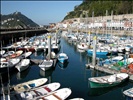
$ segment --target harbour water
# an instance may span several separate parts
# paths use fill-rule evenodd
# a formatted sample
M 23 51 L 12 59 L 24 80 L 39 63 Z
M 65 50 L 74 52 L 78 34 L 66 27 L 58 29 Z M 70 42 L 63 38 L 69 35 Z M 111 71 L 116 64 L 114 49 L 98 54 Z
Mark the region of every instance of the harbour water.
M 106 73 L 96 71 L 92 69 L 87 69 L 85 65 L 86 63 L 91 62 L 91 57 L 88 56 L 86 52 L 83 52 L 77 49 L 76 45 L 73 44 L 75 43 L 68 43 L 68 41 L 63 38 L 61 38 L 61 42 L 60 45 L 63 45 L 63 49 L 62 47 L 59 52 L 62 52 L 62 48 L 64 53 L 65 52 L 68 56 L 69 57 L 68 61 L 65 66 L 63 66 L 57 62 L 56 66 L 52 69 L 45 72 L 46 71 L 39 70 L 41 69 L 37 66 L 39 65 L 31 64 L 30 68 L 25 71 L 20 73 L 16 71 L 14 71 L 11 73 L 10 74 L 10 80 L 8 80 L 8 76 L 6 75 L 3 76 L 3 82 L 6 83 L 9 81 L 10 81 L 10 85 L 13 85 L 31 80 L 41 78 L 43 77 L 48 78 L 48 82 L 46 83 L 59 82 L 61 85 L 60 89 L 61 88 L 67 87 L 71 89 L 72 90 L 72 94 L 66 99 L 69 99 L 79 97 L 83 98 L 86 100 L 125 100 L 125 98 L 122 92 L 127 89 L 133 86 L 133 83 L 128 81 L 118 86 L 112 88 L 94 89 L 90 89 L 89 84 L 88 78 L 90 77 L 97 76 L 106 75 Z M 30 58 L 43 59 L 45 58 L 45 53 L 43 52 L 34 52 L 30 57 Z

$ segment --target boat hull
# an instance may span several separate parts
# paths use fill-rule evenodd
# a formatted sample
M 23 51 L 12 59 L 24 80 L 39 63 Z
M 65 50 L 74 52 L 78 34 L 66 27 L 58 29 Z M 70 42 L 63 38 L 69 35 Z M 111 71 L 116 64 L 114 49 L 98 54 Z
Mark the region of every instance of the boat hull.
M 96 52 L 97 57 L 98 56 L 107 55 L 109 53 L 107 52 Z M 94 53 L 92 51 L 88 50 L 87 49 L 87 53 L 92 55 Z
M 133 92 L 132 94 L 133 90 L 133 87 L 128 89 L 124 91 L 123 92 L 124 96 L 125 94 L 126 100 L 133 100 Z
M 110 75 L 106 76 L 96 77 L 89 78 L 90 88 L 98 88 L 111 87 L 116 86 L 120 84 L 121 84 L 127 80 L 128 80 L 129 77 L 128 74 L 124 73 L 120 73 L 118 74 Z
M 91 81 L 90 83 L 90 87 L 93 88 L 100 88 L 107 87 L 111 87 L 115 86 L 119 84 L 119 82 L 113 83 L 102 83 L 104 84 L 96 83 Z

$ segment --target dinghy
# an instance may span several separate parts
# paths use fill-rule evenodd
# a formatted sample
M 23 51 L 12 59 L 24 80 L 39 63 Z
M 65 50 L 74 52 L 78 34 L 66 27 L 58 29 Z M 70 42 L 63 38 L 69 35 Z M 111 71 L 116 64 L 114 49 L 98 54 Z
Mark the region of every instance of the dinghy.
M 55 83 L 50 83 L 46 85 L 44 85 L 40 87 L 33 89 L 32 89 L 29 91 L 20 93 L 20 95 L 22 99 L 27 99 L 25 100 L 29 99 L 27 100 L 35 98 L 39 96 L 42 96 L 47 95 L 51 92 L 55 91 L 56 90 L 60 87 L 60 83 L 54 82 Z
M 82 98 L 71 98 L 73 99 L 68 99 L 71 100 L 85 100 Z
M 133 87 L 128 89 L 124 91 L 123 90 L 123 94 L 129 99 L 126 100 L 132 100 L 133 98 Z
M 57 57 L 59 62 L 62 63 L 66 62 L 68 59 L 68 58 L 67 54 L 63 53 L 60 53 Z
M 31 89 L 42 85 L 46 83 L 48 79 L 46 78 L 39 78 L 41 79 L 37 79 L 31 80 L 27 82 L 21 83 L 14 86 L 14 90 L 18 93 L 26 91 Z
M 105 76 L 95 77 L 88 78 L 90 84 L 90 88 L 97 88 L 110 87 L 115 86 L 123 82 L 127 79 L 128 79 L 129 75 L 128 77 L 128 74 L 124 73 L 117 73 L 119 74 L 109 75 Z
M 72 92 L 71 89 L 67 88 L 61 88 L 63 89 L 56 90 L 56 91 L 44 96 L 40 96 L 36 98 L 31 99 L 33 100 L 64 100 L 68 98 Z

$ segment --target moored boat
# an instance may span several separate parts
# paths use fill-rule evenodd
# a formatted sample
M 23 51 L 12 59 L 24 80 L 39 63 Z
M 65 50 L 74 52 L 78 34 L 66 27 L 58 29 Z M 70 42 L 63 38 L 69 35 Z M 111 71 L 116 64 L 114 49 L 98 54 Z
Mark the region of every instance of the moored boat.
M 15 53 L 14 51 L 8 51 L 2 55 L 2 57 L 6 57 L 11 55 Z
M 40 96 L 36 98 L 31 99 L 34 100 L 64 100 L 68 98 L 72 92 L 70 88 L 63 88 L 56 90 L 56 91 L 44 96 Z
M 126 96 L 127 100 L 133 100 L 133 87 L 128 89 L 124 91 L 123 90 L 123 94 Z
M 68 59 L 68 58 L 67 54 L 63 53 L 60 53 L 57 57 L 58 61 L 61 63 L 63 63 L 67 61 Z
M 11 59 L 7 60 L 9 61 L 5 60 L 1 62 L 0 63 L 0 73 L 4 73 L 8 72 L 8 68 L 10 72 L 12 70 L 13 70 L 15 65 L 19 63 L 20 61 L 20 59 L 18 58 L 15 58 Z
M 82 98 L 71 98 L 73 99 L 68 99 L 71 100 L 85 100 Z
M 14 67 L 20 72 L 25 70 L 29 67 L 30 61 L 29 59 L 23 59 Z
M 117 57 L 113 57 L 109 59 L 106 59 L 100 62 L 99 63 L 100 66 L 107 66 L 117 63 L 117 62 L 122 60 L 123 58 L 123 56 L 115 56 Z
M 127 79 L 128 79 L 129 75 L 128 77 L 128 74 L 124 73 L 120 73 L 111 75 L 96 77 L 88 78 L 90 86 L 90 88 L 97 88 L 110 87 L 115 86 L 123 82 Z
M 87 50 L 88 49 L 88 45 L 84 43 L 79 43 L 81 44 L 77 44 L 77 48 L 83 50 Z
M 40 68 L 45 71 L 45 70 L 49 70 L 53 65 L 53 60 L 51 58 L 50 60 L 44 59 L 42 63 L 40 64 L 39 65 Z
M 6 57 L 6 59 L 9 59 L 18 57 L 24 52 L 21 50 L 19 50 L 14 53 Z
M 20 56 L 21 59 L 26 58 L 27 58 L 33 53 L 29 51 L 24 53 Z
M 110 52 L 107 50 L 103 50 L 97 49 L 96 52 L 96 56 L 101 56 L 99 55 L 104 56 L 105 54 L 105 56 Z M 87 49 L 87 53 L 92 55 L 93 53 L 93 49 Z
M 54 82 L 52 83 L 51 83 L 41 86 L 37 88 L 32 89 L 29 91 L 24 92 L 20 93 L 21 98 L 24 99 L 29 99 L 27 100 L 35 98 L 39 96 L 42 96 L 47 95 L 51 92 L 55 91 L 56 90 L 60 87 L 60 83 Z
M 46 83 L 48 79 L 46 78 L 40 78 L 38 79 L 30 80 L 30 81 L 18 84 L 14 86 L 14 90 L 18 93 L 26 91 L 31 89 L 42 85 Z

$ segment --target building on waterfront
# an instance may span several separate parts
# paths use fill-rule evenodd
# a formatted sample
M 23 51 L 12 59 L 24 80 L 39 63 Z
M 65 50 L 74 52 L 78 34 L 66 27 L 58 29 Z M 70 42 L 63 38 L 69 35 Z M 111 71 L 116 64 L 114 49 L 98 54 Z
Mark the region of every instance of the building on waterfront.
M 85 28 L 87 26 L 89 28 L 106 28 L 110 29 L 112 27 L 114 29 L 120 29 L 129 30 L 133 30 L 133 14 L 125 14 L 121 15 L 113 15 L 112 17 L 110 16 L 104 16 L 94 17 L 92 21 L 92 17 L 84 18 L 74 18 L 65 20 L 61 23 L 68 25 L 74 26 L 79 28 L 83 27 L 81 28 Z

